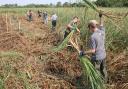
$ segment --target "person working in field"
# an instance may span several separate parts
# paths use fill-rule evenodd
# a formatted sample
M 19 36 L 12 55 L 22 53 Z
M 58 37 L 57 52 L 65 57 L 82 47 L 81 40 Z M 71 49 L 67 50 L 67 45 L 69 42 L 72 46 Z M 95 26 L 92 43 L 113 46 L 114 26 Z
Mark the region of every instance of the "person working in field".
M 58 18 L 56 14 L 54 13 L 51 18 L 52 24 L 52 31 L 54 31 L 56 27 L 57 22 L 57 18 Z
M 79 48 L 75 45 L 78 45 L 77 39 L 78 35 L 80 32 L 80 31 L 77 27 L 77 26 L 80 21 L 78 17 L 76 16 L 74 17 L 73 17 L 72 21 L 68 24 L 64 34 L 64 39 L 69 35 L 72 30 L 75 30 L 75 33 L 71 36 L 69 40 L 69 44 L 66 45 L 70 48 L 71 47 L 73 46 L 77 48 L 75 49 L 77 49 Z M 77 35 L 77 33 L 78 33 L 78 34 Z M 72 46 L 71 46 L 71 45 L 72 45 Z
M 105 80 L 106 83 L 107 81 L 107 76 L 106 65 L 105 60 L 106 56 L 105 45 L 105 29 L 103 25 L 102 14 L 99 14 L 100 19 L 100 23 L 99 23 L 95 20 L 90 20 L 89 24 L 88 25 L 89 31 L 93 33 L 92 34 L 90 37 L 90 45 L 89 43 L 90 47 L 90 50 L 86 51 L 80 50 L 78 50 L 80 55 L 81 56 L 88 54 L 92 54 L 91 59 L 92 64 L 96 67 L 97 70 L 101 73 Z
M 65 31 L 64 34 L 64 38 L 66 38 L 68 36 L 72 29 L 74 29 L 74 25 L 76 25 L 76 27 L 79 22 L 80 21 L 78 17 L 76 16 L 74 17 L 73 18 L 67 26 Z M 75 29 L 79 32 L 81 31 L 77 28 Z
M 31 22 L 32 20 L 33 13 L 30 9 L 27 13 L 28 21 Z
M 38 10 L 38 15 L 39 19 L 41 16 L 41 12 L 42 11 Z
M 47 24 L 48 22 L 48 16 L 47 12 L 44 12 L 43 15 L 43 20 L 44 24 Z

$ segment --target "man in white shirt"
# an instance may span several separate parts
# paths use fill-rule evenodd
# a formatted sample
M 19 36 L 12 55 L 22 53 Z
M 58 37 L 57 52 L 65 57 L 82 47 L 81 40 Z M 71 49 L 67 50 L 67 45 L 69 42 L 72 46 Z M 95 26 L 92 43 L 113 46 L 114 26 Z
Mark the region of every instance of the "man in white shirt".
M 54 31 L 56 27 L 57 20 L 58 16 L 54 13 L 51 18 L 52 24 L 52 31 Z

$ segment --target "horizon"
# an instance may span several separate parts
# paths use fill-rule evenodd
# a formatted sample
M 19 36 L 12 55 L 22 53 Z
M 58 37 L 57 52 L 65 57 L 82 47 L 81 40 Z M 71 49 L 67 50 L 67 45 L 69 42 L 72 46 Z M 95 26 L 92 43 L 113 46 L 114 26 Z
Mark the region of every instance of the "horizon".
M 48 0 L 50 1 L 46 0 L 25 0 L 24 2 L 21 0 L 5 0 L 3 1 L 4 0 L 0 1 L 0 5 L 11 4 L 25 5 L 32 4 L 51 4 L 49 3 L 56 4 L 58 2 L 64 3 L 65 2 L 72 2 L 74 0 Z

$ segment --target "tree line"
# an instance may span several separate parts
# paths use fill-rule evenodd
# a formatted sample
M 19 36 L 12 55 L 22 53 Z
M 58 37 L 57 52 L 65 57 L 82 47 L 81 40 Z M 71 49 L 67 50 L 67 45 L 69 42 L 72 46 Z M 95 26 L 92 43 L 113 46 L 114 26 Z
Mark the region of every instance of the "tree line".
M 53 3 L 47 4 L 30 4 L 22 6 L 20 6 L 17 4 L 9 4 L 1 5 L 1 7 L 7 8 L 11 8 L 11 7 L 13 8 L 18 7 L 22 7 L 20 8 L 25 7 L 27 8 L 28 6 L 28 8 L 35 7 L 35 8 L 42 7 L 85 7 L 86 5 L 87 4 L 83 2 L 71 3 L 67 2 L 63 3 L 61 2 L 57 2 L 56 5 L 52 4 Z M 128 0 L 97 0 L 92 2 L 94 3 L 98 6 L 105 7 L 128 7 Z
M 25 8 L 29 8 L 36 7 L 34 8 L 43 7 L 85 7 L 86 5 L 85 4 L 80 2 L 78 3 L 72 3 L 66 2 L 62 4 L 61 2 L 57 2 L 57 4 L 55 5 L 51 3 L 49 4 L 30 4 L 22 6 L 21 6 L 17 4 L 9 4 L 1 5 L 0 7 L 7 8 L 13 8 L 20 7 L 23 8 L 21 7 Z
M 97 6 L 106 7 L 128 7 L 128 0 L 97 0 L 95 1 L 95 0 L 91 2 L 95 3 Z M 61 3 L 61 2 L 57 2 L 56 6 L 59 7 L 67 6 L 70 7 L 76 7 L 74 6 L 79 7 L 83 7 L 87 5 L 83 2 L 73 3 L 64 2 L 66 3 L 62 4 Z
M 94 2 L 96 5 L 104 7 L 128 7 L 128 0 L 96 0 L 98 1 Z

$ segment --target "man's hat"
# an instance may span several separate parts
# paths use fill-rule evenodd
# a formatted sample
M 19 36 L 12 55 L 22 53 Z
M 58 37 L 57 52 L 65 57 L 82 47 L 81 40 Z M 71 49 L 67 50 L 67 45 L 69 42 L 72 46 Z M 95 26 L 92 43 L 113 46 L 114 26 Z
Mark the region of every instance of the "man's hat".
M 92 26 L 90 27 L 96 27 L 99 23 L 95 20 L 90 20 L 88 24 L 88 27 Z
M 90 20 L 89 23 L 90 24 L 98 25 L 99 23 L 95 20 Z

